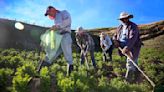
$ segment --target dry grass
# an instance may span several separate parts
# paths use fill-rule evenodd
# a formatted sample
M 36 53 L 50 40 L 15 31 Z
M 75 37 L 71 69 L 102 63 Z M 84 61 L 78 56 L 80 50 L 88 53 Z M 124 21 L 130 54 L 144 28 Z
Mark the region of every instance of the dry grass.
M 164 51 L 164 35 L 161 35 L 155 38 L 150 39 L 143 42 L 144 44 L 144 48 L 152 48 L 162 51 Z

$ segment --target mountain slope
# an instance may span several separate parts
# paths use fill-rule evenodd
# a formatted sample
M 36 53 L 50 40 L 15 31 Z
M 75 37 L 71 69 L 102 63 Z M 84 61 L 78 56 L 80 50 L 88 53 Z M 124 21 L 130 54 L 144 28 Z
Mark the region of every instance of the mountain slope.
M 11 48 L 26 49 L 31 50 L 39 48 L 40 38 L 40 36 L 47 28 L 34 25 L 23 23 L 25 27 L 26 28 L 22 31 L 18 31 L 20 30 L 15 29 L 14 25 L 16 21 L 14 20 L 0 19 L 0 48 Z M 164 34 L 164 20 L 163 20 L 161 21 L 160 21 L 152 23 L 141 25 L 139 25 L 140 33 L 142 41 L 143 40 L 147 40 L 152 38 L 157 37 Z M 99 32 L 104 32 L 109 34 L 111 36 L 113 35 L 116 29 L 116 28 L 112 27 L 114 28 L 102 28 L 87 30 L 92 36 L 95 42 L 96 47 L 95 45 L 97 51 L 100 50 L 99 41 L 99 37 L 97 36 L 101 33 Z M 75 37 L 75 33 L 73 32 L 72 31 L 73 47 L 76 47 Z
M 160 35 L 163 35 L 164 33 L 164 20 L 162 20 L 160 21 L 147 24 L 138 25 L 140 31 L 140 35 L 142 40 L 146 40 L 150 39 L 154 37 L 156 37 Z M 116 29 L 117 28 L 112 27 L 114 28 L 100 28 L 89 30 L 90 32 L 96 35 L 101 34 L 99 33 L 104 32 L 110 35 L 111 37 L 113 35 Z

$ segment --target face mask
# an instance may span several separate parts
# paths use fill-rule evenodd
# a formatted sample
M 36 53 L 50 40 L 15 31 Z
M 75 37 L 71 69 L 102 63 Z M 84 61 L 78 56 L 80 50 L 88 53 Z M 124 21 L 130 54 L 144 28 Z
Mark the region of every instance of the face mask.
M 127 26 L 127 24 L 120 20 L 120 24 L 124 25 L 122 26 Z
M 54 20 L 55 18 L 51 16 L 47 16 L 50 18 L 48 19 Z

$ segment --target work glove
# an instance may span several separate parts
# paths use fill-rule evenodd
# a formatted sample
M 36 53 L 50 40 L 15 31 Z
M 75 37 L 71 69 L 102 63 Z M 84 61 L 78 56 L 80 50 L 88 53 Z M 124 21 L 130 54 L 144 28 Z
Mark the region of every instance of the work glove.
M 104 52 L 106 52 L 106 50 L 104 49 L 101 50 Z
M 87 54 L 87 51 L 84 51 L 84 56 L 88 55 Z

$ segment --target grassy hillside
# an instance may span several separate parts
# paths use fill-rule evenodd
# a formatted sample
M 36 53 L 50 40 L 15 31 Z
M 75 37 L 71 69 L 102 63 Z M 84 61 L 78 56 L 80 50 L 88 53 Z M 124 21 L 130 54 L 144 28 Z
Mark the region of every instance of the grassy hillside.
M 160 21 L 147 24 L 140 25 L 138 26 L 140 31 L 140 37 L 142 41 L 146 41 L 147 40 L 152 39 L 159 36 L 164 35 L 164 20 L 162 20 Z M 98 35 L 102 32 L 108 33 L 107 34 L 111 37 L 112 37 L 116 30 L 116 29 L 115 27 L 111 28 L 113 27 L 109 28 L 99 28 L 88 30 L 91 34 L 95 35 L 94 38 L 95 38 L 94 41 L 97 42 L 96 44 L 96 47 L 100 47 L 98 43 L 97 45 L 98 42 L 99 44 L 99 39 Z M 159 43 L 161 43 L 158 45 L 162 44 L 162 40 L 163 42 L 164 40 L 162 37 L 161 40 Z M 95 48 L 98 50 L 100 50 L 100 48 Z
M 20 31 L 16 29 L 15 29 L 14 25 L 16 21 L 14 20 L 0 19 L 0 47 L 3 48 L 16 48 L 21 49 L 19 48 L 30 50 L 38 49 L 39 47 L 40 40 L 40 36 L 47 28 L 34 25 L 23 23 L 25 26 L 25 27 L 24 31 Z M 141 37 L 142 40 L 147 40 L 164 34 L 164 22 L 163 20 L 161 21 L 148 24 L 140 25 L 139 26 Z M 114 28 L 100 28 L 88 30 L 87 29 L 94 39 L 96 47 L 96 51 L 100 51 L 101 49 L 99 45 L 99 38 L 98 36 L 101 31 L 108 33 L 112 38 L 113 33 L 115 32 L 116 28 L 112 27 Z M 77 46 L 75 40 L 75 34 L 73 29 L 72 32 L 73 46 L 75 50 Z
M 76 51 L 73 52 L 74 65 L 74 69 L 73 73 L 69 76 L 66 75 L 66 70 L 67 64 L 62 54 L 57 60 L 54 60 L 52 66 L 42 68 L 40 73 L 36 73 L 36 68 L 38 64 L 39 60 L 44 59 L 46 53 L 42 52 L 39 56 L 38 51 L 34 50 L 19 49 L 20 44 L 15 44 L 15 41 L 20 41 L 21 45 L 25 41 L 33 47 L 32 44 L 35 44 L 36 39 L 38 39 L 40 34 L 46 29 L 33 25 L 24 24 L 28 28 L 24 30 L 26 31 L 21 32 L 13 28 L 15 21 L 5 20 L 0 19 L 0 24 L 0 43 L 1 47 L 5 47 L 0 49 L 0 92 L 152 92 L 153 89 L 149 82 L 141 75 L 136 82 L 132 83 L 127 83 L 124 78 L 126 70 L 126 64 L 125 57 L 119 57 L 115 48 L 113 55 L 113 62 L 102 62 L 102 54 L 101 50 L 95 53 L 95 57 L 97 65 L 97 71 L 93 68 L 90 57 L 88 58 L 90 69 L 86 69 L 86 65 L 80 65 L 80 53 Z M 154 92 L 164 92 L 164 48 L 163 21 L 151 24 L 139 26 L 141 30 L 141 34 L 144 44 L 141 51 L 138 64 L 140 68 L 144 71 L 157 86 L 154 90 Z M 102 30 L 109 33 L 111 35 L 115 29 L 105 28 L 104 29 L 98 29 L 98 31 L 93 31 L 95 30 L 90 31 L 96 43 L 96 47 L 99 47 L 99 37 L 95 35 L 99 33 L 99 30 Z M 38 76 L 35 81 L 28 85 L 29 80 L 34 76 Z M 77 50 L 76 44 L 75 42 L 74 33 L 72 33 L 74 50 Z M 6 43 L 7 42 L 12 43 L 13 45 Z M 49 76 L 53 74 L 54 76 Z
M 164 20 L 162 20 L 160 21 L 147 24 L 139 25 L 138 26 L 140 31 L 141 39 L 143 40 L 147 40 L 157 36 L 162 35 L 164 34 Z M 104 32 L 110 35 L 111 37 L 113 35 L 116 29 L 115 27 L 111 28 L 113 27 L 109 28 L 100 28 L 88 30 L 89 31 L 94 34 L 97 35 L 98 35 L 102 32 Z
M 80 65 L 79 53 L 73 52 L 74 66 L 74 70 L 70 77 L 66 75 L 66 69 L 67 65 L 63 55 L 54 61 L 53 65 L 49 67 L 43 67 L 39 75 L 35 70 L 35 66 L 36 67 L 39 60 L 45 57 L 45 53 L 43 51 L 39 56 L 37 51 L 30 51 L 11 49 L 0 49 L 1 54 L 0 55 L 0 91 L 3 92 L 28 92 L 31 90 L 38 90 L 34 92 L 91 92 L 151 92 L 153 89 L 147 80 L 141 75 L 138 80 L 138 81 L 133 83 L 129 83 L 125 82 L 124 76 L 126 71 L 126 65 L 125 58 L 118 57 L 116 50 L 114 50 L 113 58 L 112 62 L 102 62 L 102 56 L 101 52 L 95 52 L 96 61 L 98 69 L 95 71 L 90 60 L 90 57 L 88 58 L 89 62 L 90 69 L 88 70 L 85 65 Z M 163 88 L 164 82 L 164 59 L 163 44 L 160 44 L 164 36 L 163 35 L 143 42 L 146 44 L 142 47 L 139 59 L 139 66 L 150 78 L 150 79 L 154 81 L 157 86 L 155 89 L 155 92 L 164 92 L 164 86 Z M 34 76 L 38 76 L 33 84 L 27 85 L 28 81 Z M 55 77 L 51 77 L 50 74 L 55 74 Z M 51 86 L 52 82 L 54 84 Z

